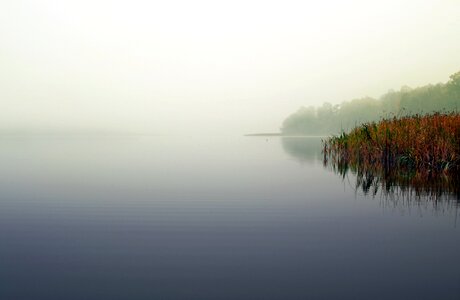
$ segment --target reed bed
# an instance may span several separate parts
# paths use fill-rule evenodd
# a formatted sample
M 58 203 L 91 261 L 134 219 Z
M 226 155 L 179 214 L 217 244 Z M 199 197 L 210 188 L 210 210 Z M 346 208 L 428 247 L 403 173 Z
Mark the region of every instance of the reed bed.
M 445 188 L 457 194 L 460 170 L 460 113 L 436 113 L 429 115 L 417 115 L 398 118 L 384 119 L 378 122 L 366 123 L 355 128 L 351 132 L 332 137 L 323 141 L 323 151 L 325 164 L 331 163 L 334 169 L 343 175 L 350 169 L 361 179 L 361 187 L 368 190 L 378 181 L 387 189 L 393 186 L 427 188 L 428 191 L 436 193 L 440 192 L 437 187 Z

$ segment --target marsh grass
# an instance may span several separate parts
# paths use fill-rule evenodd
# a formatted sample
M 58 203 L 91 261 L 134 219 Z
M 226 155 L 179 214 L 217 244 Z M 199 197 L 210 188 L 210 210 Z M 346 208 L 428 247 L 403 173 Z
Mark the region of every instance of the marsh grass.
M 380 187 L 386 194 L 395 189 L 417 194 L 427 194 L 431 196 L 438 196 L 444 193 L 455 194 L 459 199 L 460 147 L 460 113 L 436 113 L 429 115 L 417 115 L 398 118 L 384 119 L 378 122 L 366 123 L 355 128 L 351 132 L 332 137 L 323 141 L 323 149 L 324 161 L 326 165 L 330 164 L 332 168 L 343 176 L 350 170 L 357 175 L 357 185 L 366 193 L 371 192 L 375 194 Z

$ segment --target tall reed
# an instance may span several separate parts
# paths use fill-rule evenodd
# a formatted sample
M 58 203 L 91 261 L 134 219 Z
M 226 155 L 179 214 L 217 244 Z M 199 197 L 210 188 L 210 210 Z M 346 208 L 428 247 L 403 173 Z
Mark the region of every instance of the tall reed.
M 460 171 L 460 114 L 456 113 L 437 113 L 430 115 L 417 115 L 399 118 L 384 119 L 379 122 L 367 123 L 355 128 L 349 133 L 343 133 L 338 136 L 334 136 L 323 142 L 323 152 L 326 160 L 331 158 L 337 162 L 344 161 L 374 168 L 401 168 L 415 171 L 426 176 L 442 173 L 456 172 Z
M 460 113 L 436 113 L 429 115 L 417 115 L 398 118 L 384 119 L 378 122 L 370 122 L 354 128 L 351 132 L 331 137 L 323 142 L 324 164 L 330 163 L 338 171 L 343 175 L 349 169 L 357 173 L 359 178 L 363 179 L 363 188 L 376 181 L 372 178 L 379 176 L 386 185 L 412 185 L 420 186 L 425 183 L 429 186 L 436 182 L 451 182 L 448 186 L 453 182 L 458 183 L 460 171 Z

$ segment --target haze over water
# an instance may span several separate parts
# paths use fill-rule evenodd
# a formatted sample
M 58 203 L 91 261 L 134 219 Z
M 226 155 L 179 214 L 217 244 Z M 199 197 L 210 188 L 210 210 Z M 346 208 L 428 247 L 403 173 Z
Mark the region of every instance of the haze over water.
M 316 1 L 286 0 L 282 1 L 236 0 L 230 2 L 203 0 L 191 1 L 101 0 L 60 1 L 50 0 L 3 0 L 0 4 L 0 132 L 111 132 L 159 134 L 242 134 L 254 132 L 277 132 L 285 118 L 302 106 L 320 105 L 324 102 L 338 104 L 343 101 L 367 96 L 378 97 L 391 89 L 397 90 L 406 85 L 414 87 L 448 81 L 450 75 L 458 71 L 460 64 L 460 6 L 456 0 Z
M 375 176 L 356 177 L 345 162 L 337 175 L 332 167 L 323 165 L 320 138 L 262 136 L 244 137 L 247 133 L 328 134 L 357 125 L 359 121 L 411 112 L 431 112 L 432 102 L 458 112 L 460 93 L 460 5 L 457 0 L 373 0 L 327 1 L 269 0 L 197 1 L 97 0 L 62 1 L 50 0 L 1 0 L 0 7 L 0 300 L 227 299 L 459 299 L 460 291 L 458 208 L 458 188 L 450 181 L 436 196 L 419 195 L 406 188 L 363 192 L 357 181 Z M 444 172 L 452 166 L 450 159 L 439 164 Z
M 320 138 L 239 137 L 235 136 L 157 137 L 148 136 L 100 137 L 69 137 L 43 136 L 34 138 L 9 137 L 0 141 L 0 238 L 0 299 L 338 299 L 457 299 L 460 291 L 458 206 L 454 198 L 437 202 L 424 198 L 407 201 L 403 199 L 366 196 L 354 188 L 354 175 L 343 178 L 321 164 Z

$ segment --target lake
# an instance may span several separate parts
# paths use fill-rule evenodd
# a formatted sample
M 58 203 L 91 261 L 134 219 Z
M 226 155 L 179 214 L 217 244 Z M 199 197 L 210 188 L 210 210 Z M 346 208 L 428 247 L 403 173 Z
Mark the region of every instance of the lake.
M 435 198 L 410 194 L 365 193 L 356 186 L 356 176 L 351 173 L 343 176 L 322 163 L 321 138 L 282 137 L 190 136 L 61 137 L 57 136 L 11 137 L 0 138 L 0 299 L 344 299 L 460 299 L 460 236 L 459 203 L 456 194 Z

